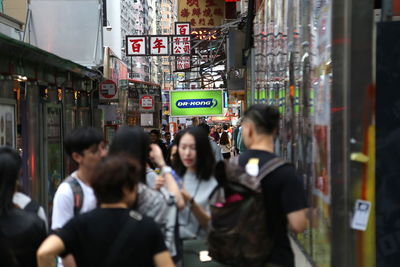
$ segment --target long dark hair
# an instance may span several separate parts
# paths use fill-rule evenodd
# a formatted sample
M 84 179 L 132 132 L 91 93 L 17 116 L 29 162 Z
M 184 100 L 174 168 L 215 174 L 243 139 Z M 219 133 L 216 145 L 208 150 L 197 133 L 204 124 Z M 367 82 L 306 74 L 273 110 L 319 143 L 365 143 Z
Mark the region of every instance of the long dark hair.
M 12 198 L 16 189 L 16 184 L 21 166 L 21 158 L 17 152 L 13 149 L 9 147 L 0 147 L 0 216 L 6 215 L 13 206 Z
M 221 145 L 225 145 L 229 144 L 229 136 L 227 132 L 223 132 L 220 139 L 220 143 Z
M 187 169 L 183 164 L 179 154 L 179 146 L 183 136 L 189 134 L 193 136 L 195 140 L 196 146 L 196 174 L 198 179 L 204 180 L 208 180 L 212 176 L 215 162 L 214 155 L 210 143 L 209 139 L 203 128 L 197 127 L 192 127 L 185 130 L 177 142 L 178 147 L 178 151 L 176 159 L 176 171 L 179 176 L 183 177 Z
M 148 160 L 149 148 L 149 136 L 145 133 L 143 129 L 137 126 L 133 127 L 129 126 L 122 126 L 116 133 L 109 148 L 109 155 L 113 155 L 123 153 L 125 153 L 138 161 L 141 167 L 141 182 L 146 183 L 146 165 Z

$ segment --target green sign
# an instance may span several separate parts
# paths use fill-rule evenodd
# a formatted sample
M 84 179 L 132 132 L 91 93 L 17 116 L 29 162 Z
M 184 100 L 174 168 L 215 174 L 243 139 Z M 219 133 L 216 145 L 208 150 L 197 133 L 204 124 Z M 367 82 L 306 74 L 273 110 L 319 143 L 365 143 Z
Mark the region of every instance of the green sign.
M 189 90 L 187 91 L 170 91 L 170 106 L 171 116 L 214 116 L 223 114 L 223 90 Z

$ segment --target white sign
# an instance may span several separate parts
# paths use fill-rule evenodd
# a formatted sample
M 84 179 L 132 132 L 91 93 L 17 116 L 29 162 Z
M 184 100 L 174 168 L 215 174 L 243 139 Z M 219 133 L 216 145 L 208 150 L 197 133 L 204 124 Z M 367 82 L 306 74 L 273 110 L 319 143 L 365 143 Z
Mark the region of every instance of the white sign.
M 191 50 L 191 38 L 189 34 L 189 36 L 185 36 L 181 35 L 183 36 L 173 36 L 172 39 L 172 54 L 175 55 L 185 55 L 190 54 Z
M 153 113 L 142 113 L 141 116 L 141 126 L 151 126 L 149 127 L 153 126 Z
M 150 43 L 150 55 L 169 55 L 169 37 L 167 36 L 151 36 L 149 37 Z
M 118 99 L 118 94 L 117 96 L 118 88 L 115 82 L 111 80 L 106 80 L 100 83 L 100 91 L 99 98 L 103 100 L 107 99 L 109 100 L 114 99 Z
M 140 111 L 150 111 L 148 112 L 154 111 L 154 103 L 155 105 L 154 97 L 150 95 L 140 95 L 139 98 Z
M 142 56 L 146 55 L 147 47 L 147 38 L 144 36 L 126 36 L 126 55 L 129 56 Z
M 191 34 L 190 29 L 190 23 L 186 22 L 176 22 L 175 25 L 175 34 L 178 35 L 189 35 Z
M 371 208 L 371 202 L 362 200 L 357 200 L 355 206 L 355 210 L 351 225 L 352 228 L 356 230 L 366 231 L 368 224 L 369 216 Z

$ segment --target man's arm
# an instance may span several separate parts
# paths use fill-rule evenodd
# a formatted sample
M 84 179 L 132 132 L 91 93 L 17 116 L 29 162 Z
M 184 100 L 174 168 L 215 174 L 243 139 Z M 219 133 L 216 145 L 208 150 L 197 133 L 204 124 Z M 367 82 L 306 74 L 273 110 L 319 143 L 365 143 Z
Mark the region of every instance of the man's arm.
M 296 211 L 295 211 L 288 214 L 287 215 L 289 229 L 297 234 L 300 233 L 304 232 L 307 228 L 308 224 L 308 220 L 306 214 L 306 210 L 308 209 L 304 209 Z
M 54 235 L 51 235 L 42 243 L 37 252 L 37 259 L 38 267 L 51 267 L 55 266 L 55 260 L 56 256 L 63 252 L 65 248 L 63 241 L 58 236 Z
M 155 264 L 156 267 L 175 267 L 175 266 L 170 255 L 168 251 L 163 251 L 165 252 L 161 252 L 155 255 L 154 254 L 153 260 Z

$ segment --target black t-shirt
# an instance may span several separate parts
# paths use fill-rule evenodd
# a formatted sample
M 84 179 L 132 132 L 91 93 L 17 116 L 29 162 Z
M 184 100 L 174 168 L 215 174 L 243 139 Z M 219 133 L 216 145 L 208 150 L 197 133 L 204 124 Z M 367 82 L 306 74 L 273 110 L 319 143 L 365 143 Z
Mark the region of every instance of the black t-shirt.
M 277 169 L 261 181 L 261 185 L 263 191 L 268 219 L 267 223 L 270 228 L 270 232 L 274 234 L 274 245 L 268 262 L 287 267 L 294 267 L 294 255 L 289 241 L 287 227 L 288 227 L 287 214 L 306 208 L 305 190 L 303 184 L 297 175 L 293 165 L 287 164 Z M 266 151 L 254 150 L 247 150 L 240 155 L 239 160 L 239 165 L 245 167 L 250 159 L 258 159 L 259 170 L 268 161 L 277 156 Z
M 62 239 L 65 246 L 64 255 L 72 253 L 75 258 L 78 267 L 103 266 L 107 260 L 112 247 L 117 245 L 114 242 L 123 228 L 127 220 L 135 220 L 130 217 L 128 209 L 112 208 L 102 209 L 98 208 L 90 212 L 75 217 L 56 233 Z M 157 253 L 167 251 L 162 234 L 158 227 L 152 219 L 144 217 L 130 224 L 131 229 L 128 236 L 123 240 L 124 244 L 118 254 L 112 262 L 112 266 L 124 266 L 147 267 L 154 266 L 153 258 Z
M 18 208 L 14 208 L 6 215 L 0 216 L 0 266 L 31 267 L 37 266 L 36 257 L 36 252 L 43 240 L 46 238 L 47 232 L 45 224 L 36 214 L 22 210 Z M 15 258 L 16 262 L 10 259 Z

